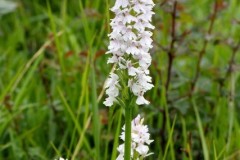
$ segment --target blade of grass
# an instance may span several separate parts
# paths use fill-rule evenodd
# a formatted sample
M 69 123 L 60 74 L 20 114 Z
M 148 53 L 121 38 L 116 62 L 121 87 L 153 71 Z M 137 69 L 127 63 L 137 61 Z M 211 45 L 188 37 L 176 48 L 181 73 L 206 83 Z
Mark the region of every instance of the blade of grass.
M 164 106 L 165 113 L 163 113 L 167 115 L 165 115 L 166 117 L 166 123 L 165 121 L 166 125 L 167 132 L 169 136 L 169 138 L 167 144 L 165 148 L 164 154 L 163 158 L 164 156 L 163 160 L 167 158 L 168 147 L 170 146 L 170 155 L 172 160 L 175 160 L 175 156 L 174 145 L 172 138 L 173 131 L 171 130 L 171 126 L 170 126 L 171 124 L 169 115 L 167 102 L 166 97 L 166 89 L 164 88 L 162 88 L 161 97 L 161 106 Z M 174 129 L 173 127 L 172 129 Z
M 33 64 L 29 70 L 28 74 L 24 77 L 24 80 L 22 85 L 19 91 L 15 100 L 15 105 L 14 103 L 15 109 L 19 106 L 21 102 L 24 98 L 23 98 L 25 93 L 28 91 L 28 85 L 30 84 L 30 80 L 33 78 L 35 78 L 34 75 L 34 74 L 39 63 L 42 59 L 44 57 L 40 56 L 39 56 Z
M 82 129 L 79 123 L 78 122 L 77 118 L 74 114 L 66 100 L 60 88 L 57 88 L 58 92 L 63 103 L 65 107 L 73 122 L 74 122 L 74 126 L 77 131 L 79 136 L 81 136 L 82 132 Z M 89 152 L 90 152 L 90 148 L 88 144 L 86 139 L 85 138 L 83 139 L 85 146 L 86 144 L 86 147 L 88 151 Z M 73 145 L 72 143 L 71 145 Z
M 186 123 L 186 122 L 183 116 L 181 116 L 182 129 L 183 141 L 183 145 L 184 147 L 187 151 L 188 152 L 190 153 L 191 152 L 188 148 L 187 136 Z M 186 156 L 186 154 L 184 151 L 182 154 L 182 159 L 184 160 L 188 159 Z M 191 156 L 189 154 L 189 158 L 190 160 L 191 160 Z
M 191 100 L 195 114 L 196 117 L 198 130 L 199 132 L 202 145 L 203 152 L 204 158 L 205 160 L 209 160 L 209 154 L 206 142 L 205 136 L 203 130 L 202 124 L 199 114 L 196 104 L 194 99 L 192 98 Z
M 70 116 L 72 120 L 74 123 L 74 124 L 76 127 L 79 134 L 80 135 L 81 135 L 82 129 L 76 118 L 76 117 L 71 109 L 71 108 L 67 102 L 67 101 L 64 95 L 63 94 L 63 93 L 59 87 L 57 89 L 61 99 L 63 103 L 65 108 L 66 108 L 67 112 Z
M 113 120 L 114 119 L 113 114 L 114 109 L 115 108 L 111 107 L 109 109 L 109 114 L 108 118 L 109 116 L 108 122 L 107 135 L 106 133 L 107 137 L 106 139 L 105 148 L 104 159 L 108 159 L 108 154 L 109 146 L 108 148 L 109 144 L 109 139 L 110 139 L 109 135 L 111 135 L 111 132 Z
M 85 124 L 85 125 L 78 141 L 77 145 L 75 149 L 72 157 L 71 160 L 75 160 L 77 155 L 79 152 L 80 151 L 83 140 L 83 138 L 85 134 L 86 130 L 89 126 L 92 116 L 93 115 L 90 115 L 86 123 Z
M 46 41 L 33 56 L 22 68 L 21 66 L 17 73 L 15 77 L 13 78 L 5 89 L 0 96 L 0 102 L 1 104 L 3 100 L 6 95 L 6 94 L 10 94 L 7 92 L 11 92 L 16 89 L 16 88 L 21 80 L 25 74 L 29 69 L 33 63 L 43 52 L 52 42 L 55 39 L 50 39 Z M 58 37 L 62 35 L 63 31 L 61 31 L 57 33 L 56 37 Z
M 217 156 L 216 145 L 215 147 L 215 142 L 213 140 L 213 147 L 214 159 L 217 160 L 218 160 Z
M 168 149 L 171 144 L 172 142 L 173 144 L 172 138 L 174 130 L 176 120 L 176 116 L 175 115 L 174 119 L 171 129 L 168 135 L 169 135 L 169 136 L 166 147 L 165 148 L 163 159 L 164 160 L 167 158 Z
M 92 61 L 90 73 L 92 87 L 91 90 L 92 101 L 93 117 L 93 121 L 94 131 L 93 129 L 94 137 L 95 149 L 96 153 L 95 155 L 95 159 L 99 160 L 100 158 L 100 125 L 99 120 L 100 122 L 98 107 L 96 85 L 95 72 L 95 68 L 93 64 L 93 62 Z
M 60 41 L 58 36 L 57 35 L 56 23 L 53 15 L 49 1 L 47 1 L 48 17 L 49 15 L 52 30 L 53 34 L 55 38 L 54 38 L 56 45 L 58 56 L 58 58 L 60 65 L 62 73 L 65 74 L 65 69 L 63 55 L 63 49 L 62 49 Z
M 236 86 L 235 85 L 237 76 L 233 73 L 232 73 L 230 77 L 230 93 L 228 99 L 228 103 L 229 119 L 229 126 L 228 130 L 227 147 L 227 152 L 229 152 L 231 144 L 232 136 L 232 135 L 234 120 L 235 105 L 234 101 L 235 97 L 235 90 Z
M 118 122 L 116 132 L 114 137 L 114 141 L 112 153 L 111 160 L 115 160 L 117 156 L 117 148 L 119 144 L 119 137 L 121 129 L 122 119 L 122 107 L 119 111 L 118 117 L 119 115 L 118 120 Z

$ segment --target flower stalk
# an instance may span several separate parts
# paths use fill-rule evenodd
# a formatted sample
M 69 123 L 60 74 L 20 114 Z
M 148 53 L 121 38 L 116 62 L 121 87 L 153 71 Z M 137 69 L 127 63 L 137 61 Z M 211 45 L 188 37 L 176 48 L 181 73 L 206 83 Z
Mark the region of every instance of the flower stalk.
M 146 157 L 145 152 L 148 151 L 148 147 L 144 145 L 144 142 L 132 142 L 133 137 L 132 128 L 135 124 L 132 122 L 132 112 L 135 102 L 138 106 L 151 103 L 144 97 L 145 92 L 153 88 L 152 79 L 149 75 L 149 67 L 151 64 L 152 59 L 149 50 L 153 47 L 151 37 L 153 33 L 150 31 L 155 28 L 151 23 L 151 19 L 154 12 L 152 11 L 154 4 L 152 0 L 116 0 L 115 5 L 110 9 L 116 16 L 111 21 L 110 26 L 111 24 L 112 31 L 109 35 L 110 41 L 107 54 L 111 54 L 111 57 L 109 58 L 107 63 L 113 63 L 116 67 L 113 73 L 111 73 L 106 83 L 106 93 L 108 96 L 103 103 L 105 105 L 110 107 L 116 103 L 125 107 L 125 124 L 124 133 L 121 138 L 125 141 L 125 144 L 120 146 L 121 153 L 117 160 L 130 160 L 135 156 Z M 133 151 L 134 146 L 138 150 Z M 149 137 L 149 133 L 145 134 Z M 140 120 L 138 116 L 138 123 Z M 146 130 L 146 127 L 142 128 Z
M 131 158 L 131 128 L 132 112 L 132 107 L 131 105 L 127 105 L 125 108 L 125 124 L 126 122 L 125 129 L 125 144 L 124 148 L 125 152 L 124 156 L 124 160 L 130 160 Z

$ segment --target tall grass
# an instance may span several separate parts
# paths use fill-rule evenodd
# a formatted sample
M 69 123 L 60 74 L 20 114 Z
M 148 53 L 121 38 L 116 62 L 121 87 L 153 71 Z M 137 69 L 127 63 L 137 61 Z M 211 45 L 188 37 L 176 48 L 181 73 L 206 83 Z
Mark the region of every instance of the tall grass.
M 108 55 L 103 54 L 107 51 L 108 39 L 107 35 L 110 31 L 109 22 L 113 15 L 109 12 L 109 8 L 115 2 L 110 0 L 48 1 L 37 0 L 31 1 L 25 1 L 17 0 L 18 8 L 12 12 L 1 16 L 0 37 L 0 159 L 16 160 L 38 159 L 44 160 L 62 157 L 74 160 L 80 159 L 113 160 L 117 157 L 117 147 L 121 142 L 119 135 L 124 123 L 121 110 L 114 106 L 107 109 L 102 103 L 104 96 L 103 85 L 112 67 L 106 64 Z M 206 0 L 179 2 L 176 7 L 176 15 L 174 16 L 172 6 L 160 0 L 156 1 L 154 20 L 154 46 L 152 50 L 153 62 L 151 68 L 151 74 L 155 85 L 154 89 L 145 95 L 152 103 L 148 106 L 142 106 L 133 110 L 133 117 L 140 112 L 144 115 L 146 124 L 150 127 L 151 139 L 155 139 L 150 148 L 154 154 L 146 159 L 185 159 L 225 160 L 240 159 L 240 119 L 238 114 L 240 102 L 240 87 L 239 68 L 240 56 L 239 52 L 240 32 L 240 13 L 238 0 L 225 1 L 221 0 L 212 1 Z M 169 71 L 169 53 L 173 54 L 172 65 Z M 175 20 L 175 35 L 172 34 L 172 25 Z M 213 26 L 209 35 L 209 27 Z M 201 60 L 199 61 L 200 54 L 202 54 Z M 174 46 L 170 45 L 174 40 Z M 169 86 L 165 85 L 169 82 Z

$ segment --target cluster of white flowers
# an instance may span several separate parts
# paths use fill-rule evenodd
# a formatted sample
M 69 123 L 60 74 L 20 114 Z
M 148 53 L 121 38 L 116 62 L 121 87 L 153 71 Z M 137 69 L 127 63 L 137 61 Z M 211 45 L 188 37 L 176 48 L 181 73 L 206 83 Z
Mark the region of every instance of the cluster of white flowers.
M 110 24 L 112 28 L 112 31 L 109 35 L 111 41 L 108 48 L 109 49 L 108 53 L 112 54 L 112 57 L 108 59 L 108 63 L 112 63 L 117 64 L 117 70 L 122 70 L 124 69 L 128 71 L 129 78 L 128 79 L 128 86 L 132 92 L 137 98 L 136 103 L 139 105 L 146 104 L 150 103 L 143 96 L 145 92 L 149 90 L 153 87 L 151 78 L 149 75 L 149 67 L 151 63 L 151 56 L 148 49 L 152 48 L 152 38 L 151 40 L 152 32 L 149 31 L 155 27 L 150 23 L 152 16 L 154 13 L 152 10 L 154 4 L 152 0 L 116 0 L 114 7 L 110 9 L 117 15 L 112 19 Z M 119 88 L 120 88 L 118 75 L 112 73 L 109 78 L 106 86 L 108 98 L 103 102 L 107 106 L 112 106 L 116 98 L 119 94 Z
M 137 155 L 137 159 L 138 158 L 143 158 L 148 156 L 153 153 L 148 153 L 149 149 L 148 145 L 152 142 L 154 141 L 152 140 L 150 140 L 150 134 L 148 133 L 148 129 L 147 125 L 143 125 L 143 123 L 144 119 L 139 116 L 141 115 L 138 115 L 131 123 L 132 130 L 131 131 L 131 140 L 132 138 L 131 145 L 131 157 L 134 158 L 132 157 L 136 158 L 135 156 Z M 124 158 L 124 144 L 121 144 L 118 148 L 119 155 L 116 160 L 123 160 Z M 123 126 L 123 131 L 120 137 L 124 142 L 125 140 L 125 126 Z
M 61 157 L 60 156 L 59 160 L 67 160 L 69 159 L 65 159 Z M 55 160 L 57 160 L 56 158 Z

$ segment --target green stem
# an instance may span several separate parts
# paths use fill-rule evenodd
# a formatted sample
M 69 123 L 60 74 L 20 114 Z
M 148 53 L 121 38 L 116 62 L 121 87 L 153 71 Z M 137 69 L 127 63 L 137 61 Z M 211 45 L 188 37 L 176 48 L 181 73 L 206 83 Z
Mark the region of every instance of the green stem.
M 208 150 L 206 139 L 204 134 L 202 122 L 196 105 L 195 99 L 191 98 L 193 99 L 191 99 L 192 103 L 196 118 L 198 128 L 199 132 L 202 145 L 203 152 L 204 158 L 205 160 L 209 160 L 209 148 Z
M 124 160 L 130 160 L 131 158 L 131 127 L 132 111 L 132 107 L 133 106 L 129 105 L 125 107 L 125 144 L 124 148 L 125 146 L 124 155 Z

